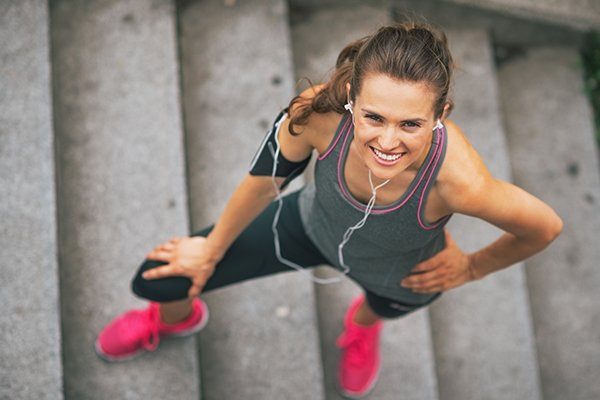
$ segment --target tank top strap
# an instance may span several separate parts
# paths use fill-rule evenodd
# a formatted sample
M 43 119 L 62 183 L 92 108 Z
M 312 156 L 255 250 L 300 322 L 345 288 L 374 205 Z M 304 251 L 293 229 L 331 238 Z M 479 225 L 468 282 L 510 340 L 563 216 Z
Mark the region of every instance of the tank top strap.
M 343 114 L 341 119 L 331 141 L 326 150 L 318 157 L 318 161 L 322 161 L 328 157 L 330 157 L 331 153 L 339 153 L 343 140 L 339 140 L 346 135 L 352 123 L 349 111 Z M 337 159 L 336 155 L 333 159 Z
M 433 155 L 423 174 L 423 178 L 420 182 L 413 198 L 417 200 L 421 201 L 422 197 L 426 196 L 433 185 L 440 170 L 446 153 L 447 145 L 447 133 L 445 125 L 441 128 L 435 130 L 434 135 L 435 136 L 432 142 L 432 146 L 435 146 L 435 150 Z

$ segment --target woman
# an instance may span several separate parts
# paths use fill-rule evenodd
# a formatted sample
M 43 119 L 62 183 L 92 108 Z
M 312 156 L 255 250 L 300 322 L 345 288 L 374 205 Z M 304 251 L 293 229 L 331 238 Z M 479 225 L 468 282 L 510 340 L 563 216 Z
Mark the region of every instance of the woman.
M 529 257 L 545 248 L 562 230 L 562 220 L 547 204 L 512 184 L 493 178 L 458 126 L 447 118 L 454 105 L 448 95 L 454 66 L 445 34 L 425 24 L 407 23 L 380 28 L 376 33 L 349 44 L 339 54 L 335 71 L 328 83 L 309 88 L 294 99 L 279 115 L 254 156 L 248 173 L 231 197 L 217 222 L 187 237 L 175 237 L 151 250 L 132 282 L 132 291 L 151 302 L 145 310 L 130 310 L 107 324 L 94 344 L 98 355 L 109 360 L 121 360 L 157 347 L 161 336 L 188 335 L 205 327 L 209 311 L 198 294 L 237 282 L 296 269 L 308 273 L 311 267 L 328 264 L 343 271 L 365 291 L 350 304 L 344 319 L 344 330 L 335 343 L 342 349 L 337 382 L 340 392 L 349 397 L 362 397 L 374 387 L 380 367 L 379 338 L 383 319 L 398 318 L 430 304 L 448 290 L 483 277 Z M 459 249 L 444 227 L 454 212 L 478 217 L 507 231 L 501 238 L 478 252 L 466 254 Z M 315 167 L 315 179 L 300 190 L 282 197 L 279 192 L 306 168 L 314 149 L 319 155 Z M 312 279 L 323 284 L 337 281 Z

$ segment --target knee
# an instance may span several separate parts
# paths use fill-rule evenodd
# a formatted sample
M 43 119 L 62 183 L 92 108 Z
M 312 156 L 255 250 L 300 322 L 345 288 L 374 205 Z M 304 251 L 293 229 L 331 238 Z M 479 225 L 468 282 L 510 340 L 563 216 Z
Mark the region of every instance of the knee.
M 191 280 L 186 277 L 178 277 L 180 276 L 148 280 L 141 276 L 144 271 L 163 265 L 168 264 L 165 262 L 146 259 L 141 265 L 131 282 L 131 289 L 133 293 L 142 298 L 153 301 L 160 302 L 164 302 L 180 300 L 187 298 L 189 288 L 191 287 Z

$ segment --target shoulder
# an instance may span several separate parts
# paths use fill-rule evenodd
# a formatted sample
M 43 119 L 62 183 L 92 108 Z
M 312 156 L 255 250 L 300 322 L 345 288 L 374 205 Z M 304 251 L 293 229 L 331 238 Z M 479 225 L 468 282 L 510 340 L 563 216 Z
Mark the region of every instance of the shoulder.
M 456 212 L 481 219 L 497 227 L 518 237 L 541 238 L 546 242 L 552 241 L 563 228 L 563 222 L 556 212 L 547 204 L 518 186 L 504 180 L 494 178 L 490 173 L 480 157 L 470 144 L 460 129 L 454 123 L 447 123 L 448 133 L 448 144 L 454 143 L 454 148 L 446 155 L 450 155 L 440 187 L 442 196 L 452 212 Z
M 293 126 L 295 134 L 292 134 L 289 128 L 290 121 L 299 111 L 304 106 L 310 103 L 319 91 L 323 89 L 324 85 L 317 85 L 307 89 L 297 96 L 298 100 L 293 102 L 292 106 L 288 111 L 288 115 L 282 122 L 279 129 L 278 138 L 282 156 L 288 160 L 294 162 L 298 162 L 306 160 L 311 154 L 313 149 L 320 150 L 321 144 L 320 137 L 323 130 L 328 126 L 329 116 L 325 114 L 319 114 L 314 112 L 309 115 L 305 124 Z
M 484 187 L 494 179 L 481 157 L 475 149 L 459 126 L 447 118 L 444 122 L 446 128 L 448 144 L 444 160 L 436 181 L 436 189 L 446 205 L 449 212 L 461 212 L 472 207 L 472 204 L 478 202 Z
M 342 114 L 333 111 L 325 113 L 320 113 L 314 112 L 310 114 L 305 124 L 301 125 L 294 125 L 294 131 L 304 135 L 306 140 L 320 153 L 326 148 L 342 117 Z M 310 102 L 319 92 L 325 88 L 325 84 L 320 84 L 308 88 L 300 94 L 301 100 L 295 104 L 289 112 L 290 117 L 293 117 L 300 107 Z

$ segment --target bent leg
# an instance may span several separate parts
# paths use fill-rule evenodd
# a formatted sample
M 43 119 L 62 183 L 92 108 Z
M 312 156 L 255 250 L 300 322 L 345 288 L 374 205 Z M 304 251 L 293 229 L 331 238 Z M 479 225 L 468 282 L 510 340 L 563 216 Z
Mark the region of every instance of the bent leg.
M 207 281 L 202 293 L 243 281 L 282 272 L 295 270 L 280 262 L 275 254 L 274 235 L 271 228 L 274 216 L 278 206 L 278 201 L 273 201 L 244 229 L 228 249 L 223 257 L 217 265 L 213 274 Z M 277 227 L 282 257 L 291 261 L 305 268 L 311 268 L 328 262 L 307 236 L 300 218 L 297 201 L 299 190 L 282 197 L 283 203 Z M 146 270 L 167 264 L 166 262 L 146 259 L 139 268 L 131 284 L 132 291 L 140 297 L 159 302 L 163 302 L 186 299 L 191 283 L 190 278 L 177 276 L 151 280 L 144 279 L 141 275 Z M 192 234 L 192 236 L 206 236 L 215 228 L 213 224 Z

